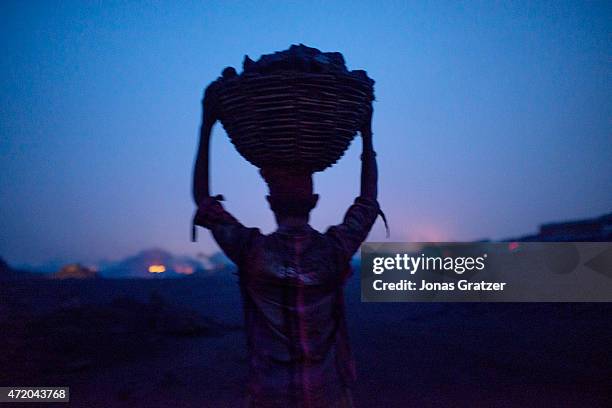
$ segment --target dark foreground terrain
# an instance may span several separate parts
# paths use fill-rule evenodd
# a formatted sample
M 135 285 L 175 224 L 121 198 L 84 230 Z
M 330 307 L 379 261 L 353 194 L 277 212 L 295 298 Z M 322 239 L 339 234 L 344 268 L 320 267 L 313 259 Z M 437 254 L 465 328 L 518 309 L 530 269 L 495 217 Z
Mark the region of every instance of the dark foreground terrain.
M 71 407 L 240 407 L 246 376 L 246 358 L 239 293 L 232 277 L 210 278 L 163 280 L 29 280 L 0 282 L 0 385 L 43 386 L 71 386 Z M 357 276 L 347 287 L 349 326 L 359 377 L 356 400 L 361 407 L 449 406 L 571 406 L 584 407 L 609 406 L 612 372 L 612 304 L 370 304 L 360 302 Z

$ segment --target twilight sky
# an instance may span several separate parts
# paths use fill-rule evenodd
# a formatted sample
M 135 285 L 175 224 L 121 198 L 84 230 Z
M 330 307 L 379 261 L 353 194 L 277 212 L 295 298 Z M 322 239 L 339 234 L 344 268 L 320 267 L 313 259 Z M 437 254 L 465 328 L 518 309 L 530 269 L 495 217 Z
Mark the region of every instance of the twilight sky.
M 182 254 L 212 253 L 218 248 L 203 229 L 198 244 L 189 243 L 189 224 L 194 207 L 190 194 L 191 173 L 197 140 L 202 90 L 228 65 L 240 70 L 244 54 L 255 58 L 299 42 L 327 51 L 342 51 L 350 69 L 365 69 L 376 82 L 374 129 L 380 172 L 380 202 L 390 221 L 392 240 L 467 240 L 508 237 L 534 232 L 540 223 L 601 215 L 612 210 L 612 6 L 610 2 L 394 2 L 390 1 L 302 2 L 140 2 L 2 1 L 0 7 L 0 255 L 12 263 L 38 264 L 54 259 L 91 262 L 102 258 L 116 259 L 145 248 L 160 247 Z M 212 133 L 212 192 L 226 195 L 226 207 L 244 223 L 270 233 L 275 225 L 264 198 L 267 190 L 256 169 L 238 155 L 219 124 Z M 356 140 L 337 166 L 315 177 L 315 188 L 322 198 L 311 219 L 319 230 L 338 222 L 358 191 L 360 140 Z M 384 226 L 378 221 L 369 240 L 384 240 Z

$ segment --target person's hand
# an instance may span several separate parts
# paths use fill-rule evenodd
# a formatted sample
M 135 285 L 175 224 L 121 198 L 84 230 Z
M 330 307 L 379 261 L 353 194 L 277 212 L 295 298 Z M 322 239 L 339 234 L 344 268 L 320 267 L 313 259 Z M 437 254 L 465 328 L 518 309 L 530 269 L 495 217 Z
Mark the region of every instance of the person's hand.
M 202 124 L 203 128 L 212 128 L 212 126 L 216 120 L 216 115 L 214 107 L 214 103 L 209 99 L 202 99 L 202 120 L 203 118 Z
M 206 88 L 204 96 L 202 100 L 202 105 L 204 124 L 211 126 L 216 121 L 217 117 L 217 95 L 219 84 L 215 81 Z
M 370 104 L 365 114 L 364 122 L 360 130 L 360 133 L 365 142 L 367 141 L 371 141 L 372 135 L 372 124 L 373 108 L 371 104 Z
M 370 104 L 367 111 L 364 123 L 360 131 L 361 137 L 362 135 L 362 140 L 363 154 L 367 154 L 373 151 L 372 132 L 372 116 L 373 112 L 372 105 Z

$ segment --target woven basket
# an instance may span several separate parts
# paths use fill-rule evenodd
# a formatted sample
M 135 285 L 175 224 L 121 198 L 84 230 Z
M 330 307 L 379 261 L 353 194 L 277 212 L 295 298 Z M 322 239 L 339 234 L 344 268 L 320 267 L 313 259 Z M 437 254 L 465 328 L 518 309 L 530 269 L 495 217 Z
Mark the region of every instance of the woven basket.
M 207 97 L 214 104 L 216 114 L 239 153 L 255 166 L 262 168 L 270 166 L 300 168 L 313 172 L 325 170 L 339 160 L 362 125 L 374 99 L 372 82 L 349 74 L 333 73 L 317 74 L 288 71 L 269 74 L 247 74 L 218 81 L 214 87 L 210 87 Z

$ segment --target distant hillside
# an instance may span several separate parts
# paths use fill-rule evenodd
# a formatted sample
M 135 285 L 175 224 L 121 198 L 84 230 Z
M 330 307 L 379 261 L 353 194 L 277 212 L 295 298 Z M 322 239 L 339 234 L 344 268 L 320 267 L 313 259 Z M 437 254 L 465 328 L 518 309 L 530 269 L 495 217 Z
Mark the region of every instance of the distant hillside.
M 51 276 L 54 279 L 94 279 L 99 277 L 97 271 L 77 263 L 78 264 L 68 264 L 63 267 L 56 273 Z
M 16 269 L 9 265 L 0 257 L 0 280 L 55 278 L 57 279 L 68 278 L 87 279 L 95 277 L 110 278 L 174 278 L 190 276 L 194 277 L 216 275 L 226 275 L 235 269 L 235 265 L 221 252 L 208 255 L 201 253 L 194 257 L 174 255 L 167 251 L 160 249 L 148 249 L 117 262 L 105 260 L 94 264 L 83 265 L 63 262 L 56 260 L 49 262 L 44 267 L 23 267 Z M 541 225 L 537 234 L 505 239 L 499 241 L 531 241 L 546 242 L 579 241 L 612 241 L 612 212 L 603 216 L 587 219 L 550 223 Z M 359 270 L 359 251 L 353 261 L 354 270 Z
M 612 212 L 598 217 L 579 220 L 555 222 L 540 225 L 539 231 L 537 234 L 502 240 L 504 241 L 521 241 L 544 242 L 607 242 L 612 240 Z
M 152 249 L 142 251 L 135 255 L 118 262 L 100 271 L 101 276 L 109 278 L 172 278 L 188 276 L 198 273 L 204 269 L 202 264 L 196 259 L 185 256 L 176 256 L 167 251 L 159 249 Z
M 39 279 L 43 277 L 41 274 L 36 273 L 13 268 L 4 261 L 4 259 L 0 258 L 0 281 L 12 280 L 25 279 Z

